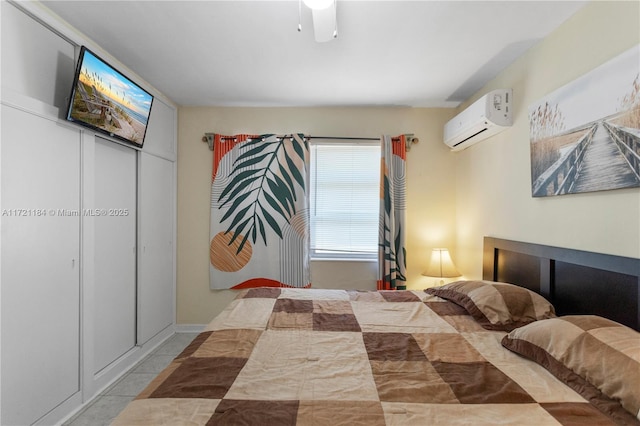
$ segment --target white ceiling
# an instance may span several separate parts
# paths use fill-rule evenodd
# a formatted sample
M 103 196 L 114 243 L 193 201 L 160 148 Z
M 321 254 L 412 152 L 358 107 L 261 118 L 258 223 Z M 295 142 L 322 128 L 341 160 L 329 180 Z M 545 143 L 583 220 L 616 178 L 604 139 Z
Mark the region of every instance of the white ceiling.
M 99 1 L 56 1 L 41 2 L 175 102 L 185 106 L 455 106 L 467 99 L 515 59 L 561 24 L 587 2 L 579 1 L 371 1 L 337 0 L 338 38 L 326 43 L 315 43 L 310 10 L 302 5 L 301 15 L 302 31 L 298 33 L 299 5 L 298 0 L 278 1 Z

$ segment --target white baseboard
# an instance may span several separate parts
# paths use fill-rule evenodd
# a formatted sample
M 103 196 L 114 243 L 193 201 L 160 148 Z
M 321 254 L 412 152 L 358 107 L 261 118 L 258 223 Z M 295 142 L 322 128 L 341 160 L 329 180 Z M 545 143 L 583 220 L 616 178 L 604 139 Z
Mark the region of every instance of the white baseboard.
M 140 362 L 171 337 L 175 331 L 172 326 L 169 326 L 140 346 L 136 346 L 129 351 L 118 360 L 113 363 L 100 373 L 93 376 L 92 380 L 86 381 L 84 389 L 84 398 L 80 398 L 71 405 L 62 405 L 36 422 L 36 425 L 49 425 L 53 424 L 60 425 L 65 423 L 72 419 L 79 413 L 89 406 L 100 397 L 101 397 L 104 391 L 127 374 Z
M 199 333 L 203 331 L 206 326 L 205 324 L 176 324 L 174 327 L 175 332 L 178 333 Z

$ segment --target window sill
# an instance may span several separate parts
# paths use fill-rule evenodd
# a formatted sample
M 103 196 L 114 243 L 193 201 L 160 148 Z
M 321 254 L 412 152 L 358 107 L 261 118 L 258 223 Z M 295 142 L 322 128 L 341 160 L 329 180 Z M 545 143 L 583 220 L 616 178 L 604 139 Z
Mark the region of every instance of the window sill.
M 329 262 L 333 261 L 340 262 L 360 262 L 377 263 L 377 259 L 373 258 L 360 258 L 338 257 L 333 258 L 331 257 L 311 257 L 310 260 L 312 262 Z

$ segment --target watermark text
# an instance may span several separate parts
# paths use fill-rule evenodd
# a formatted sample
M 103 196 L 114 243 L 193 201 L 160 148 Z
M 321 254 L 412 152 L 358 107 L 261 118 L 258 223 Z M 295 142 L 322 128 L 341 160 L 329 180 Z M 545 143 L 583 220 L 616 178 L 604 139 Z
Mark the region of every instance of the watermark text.
M 17 209 L 2 209 L 1 214 L 2 217 L 78 217 L 82 216 L 87 217 L 125 217 L 130 215 L 130 210 L 125 208 L 116 208 L 84 209 L 80 210 L 76 209 L 30 208 L 21 208 Z

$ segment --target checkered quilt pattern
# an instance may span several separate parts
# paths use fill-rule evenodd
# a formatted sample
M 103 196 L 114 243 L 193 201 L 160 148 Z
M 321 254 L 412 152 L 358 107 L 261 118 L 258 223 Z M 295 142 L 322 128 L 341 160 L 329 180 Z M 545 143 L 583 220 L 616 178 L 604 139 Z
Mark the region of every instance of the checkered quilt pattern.
M 499 344 L 506 332 L 485 330 L 459 306 L 421 291 L 359 291 L 274 288 L 257 288 L 242 291 L 207 327 L 115 420 L 114 425 L 417 425 L 571 425 L 612 424 L 610 420 L 574 391 L 556 379 L 542 367 L 507 350 Z

